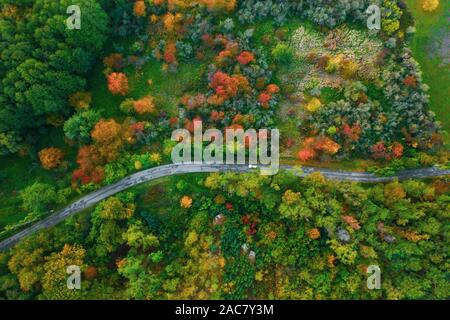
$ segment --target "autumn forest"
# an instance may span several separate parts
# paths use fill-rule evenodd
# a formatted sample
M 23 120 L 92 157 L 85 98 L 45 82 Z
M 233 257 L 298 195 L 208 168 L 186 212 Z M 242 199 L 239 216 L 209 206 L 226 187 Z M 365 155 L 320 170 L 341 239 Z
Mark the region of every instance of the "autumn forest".
M 70 10 L 71 0 L 0 0 L 0 300 L 118 299 L 123 300 L 441 300 L 449 299 L 450 128 L 449 115 L 450 50 L 449 1 L 429 0 L 77 0 L 77 8 Z M 279 154 L 281 168 L 276 175 L 261 175 L 249 165 L 238 173 L 227 170 L 177 171 L 131 183 L 133 177 L 172 164 L 172 152 L 177 143 L 171 133 L 182 128 L 193 134 L 197 121 L 207 130 L 276 129 L 280 131 Z M 69 288 L 67 266 L 77 266 L 81 273 L 81 288 Z M 373 267 L 381 272 L 381 282 L 374 289 L 367 280 Z M 245 150 L 253 142 L 233 143 L 232 150 Z M 379 12 L 379 27 L 370 27 L 370 21 Z M 259 130 L 258 139 L 271 138 Z M 80 24 L 70 28 L 70 21 Z

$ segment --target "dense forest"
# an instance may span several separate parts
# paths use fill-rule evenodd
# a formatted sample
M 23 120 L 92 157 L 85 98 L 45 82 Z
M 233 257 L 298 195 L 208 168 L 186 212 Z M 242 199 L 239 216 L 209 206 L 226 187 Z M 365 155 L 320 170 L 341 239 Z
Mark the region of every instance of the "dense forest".
M 25 240 L 8 253 L 0 255 L 0 293 L 4 298 L 93 299 L 351 299 L 447 299 L 449 290 L 447 253 L 450 198 L 448 181 L 440 179 L 428 182 L 410 181 L 368 186 L 327 181 L 320 175 L 314 174 L 303 180 L 286 173 L 268 178 L 253 174 L 213 174 L 172 178 L 163 185 L 141 187 L 107 199 L 90 211 L 75 217 L 48 232 L 42 232 Z M 65 265 L 82 265 L 83 277 L 81 290 L 67 290 Z M 369 265 L 378 265 L 382 273 L 382 290 L 368 290 L 366 269 Z
M 18 151 L 20 141 L 27 137 L 32 140 L 41 126 L 48 120 L 61 121 L 59 117 L 70 114 L 67 104 L 69 95 L 84 88 L 86 83 L 85 76 L 100 53 L 106 40 L 107 26 L 107 16 L 96 1 L 80 1 L 84 15 L 88 18 L 83 20 L 83 28 L 77 33 L 66 28 L 65 22 L 67 18 L 66 9 L 71 3 L 70 1 L 2 1 L 0 50 L 1 52 L 0 75 L 2 79 L 0 89 L 0 128 L 1 140 L 0 149 L 2 153 Z
M 427 167 L 449 168 L 448 94 L 449 52 L 440 47 L 448 35 L 448 4 L 435 0 L 406 1 L 386 0 L 79 0 L 82 27 L 76 31 L 67 27 L 69 0 L 0 0 L 0 241 L 84 196 L 136 172 L 171 162 L 172 130 L 183 128 L 193 133 L 194 121 L 201 121 L 204 129 L 281 129 L 281 163 L 302 166 L 328 167 L 392 177 L 400 170 Z M 449 177 L 370 184 L 329 181 L 317 173 L 301 179 L 283 171 L 272 178 L 249 174 L 219 174 L 170 177 L 117 194 L 49 230 L 30 236 L 8 251 L 0 252 L 0 298 L 14 299 L 448 299 L 448 249 Z M 82 270 L 82 290 L 66 290 L 67 265 L 79 265 Z M 382 289 L 367 289 L 367 268 L 373 264 L 381 267 Z M 368 6 L 377 4 L 381 13 L 381 30 L 367 29 Z M 246 148 L 246 141 L 234 149 Z

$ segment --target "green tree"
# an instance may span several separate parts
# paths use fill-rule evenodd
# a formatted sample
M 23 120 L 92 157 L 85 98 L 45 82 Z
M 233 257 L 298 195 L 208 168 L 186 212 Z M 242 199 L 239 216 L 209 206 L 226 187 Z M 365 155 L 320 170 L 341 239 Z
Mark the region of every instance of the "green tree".
M 131 247 L 137 248 L 141 248 L 145 250 L 150 248 L 159 246 L 159 242 L 158 238 L 154 235 L 145 230 L 141 222 L 136 223 L 129 226 L 127 231 L 123 233 L 122 237 L 125 242 Z
M 69 0 L 54 1 L 50 0 L 23 1 L 19 4 L 20 18 L 13 16 L 2 16 L 0 23 L 0 46 L 1 50 L 0 69 L 0 75 L 2 82 L 0 89 L 0 134 L 7 136 L 9 143 L 0 143 L 8 147 L 2 147 L 2 151 L 14 152 L 12 133 L 23 136 L 27 129 L 41 127 L 45 122 L 46 116 L 50 114 L 67 115 L 68 97 L 74 92 L 81 91 L 85 84 L 84 76 L 100 53 L 106 39 L 107 29 L 107 17 L 97 0 L 81 0 L 77 2 L 82 12 L 82 28 L 78 30 L 69 30 L 66 26 L 67 13 L 65 9 L 73 3 Z M 18 5 L 16 0 L 3 0 L 0 4 L 0 10 L 6 10 L 12 6 Z
M 37 182 L 32 185 L 24 189 L 21 194 L 22 204 L 23 209 L 31 213 L 42 213 L 58 204 L 64 203 L 66 200 L 64 196 L 56 191 L 54 186 L 47 184 Z
M 77 140 L 81 144 L 86 144 L 90 142 L 91 138 L 91 133 L 94 126 L 99 121 L 101 117 L 98 111 L 91 110 L 86 111 L 77 113 L 65 122 L 64 126 L 64 130 L 66 137 L 73 140 Z

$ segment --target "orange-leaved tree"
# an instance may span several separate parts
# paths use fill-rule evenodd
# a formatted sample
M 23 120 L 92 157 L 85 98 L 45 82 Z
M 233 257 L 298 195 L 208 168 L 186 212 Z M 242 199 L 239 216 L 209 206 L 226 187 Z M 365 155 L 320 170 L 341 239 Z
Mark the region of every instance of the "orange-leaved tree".
M 236 58 L 239 63 L 243 65 L 247 65 L 248 64 L 255 61 L 255 57 L 254 56 L 251 52 L 247 51 L 244 51 L 240 53 L 237 58 Z
M 134 11 L 135 16 L 140 17 L 144 17 L 146 14 L 146 6 L 144 1 L 143 0 L 139 0 L 134 3 L 133 13 Z
M 109 91 L 113 94 L 117 94 L 125 96 L 129 91 L 129 86 L 128 79 L 126 75 L 126 74 L 119 72 L 114 72 L 110 74 L 109 74 L 107 78 L 108 82 L 108 87 Z
M 46 148 L 41 150 L 38 155 L 43 168 L 47 169 L 47 170 L 55 168 L 59 166 L 63 160 L 64 154 L 60 149 L 52 147 L 48 148 Z
M 141 115 L 144 114 L 153 113 L 157 110 L 156 109 L 154 102 L 154 98 L 151 96 L 147 96 L 145 97 L 140 99 L 134 102 L 134 109 L 137 113 Z
M 321 136 L 319 137 L 311 137 L 307 138 L 303 141 L 302 148 L 298 154 L 298 158 L 302 161 L 306 162 L 312 160 L 320 153 L 330 155 L 334 155 L 340 150 L 341 146 L 330 138 L 325 136 Z
M 121 125 L 117 123 L 114 119 L 104 120 L 106 119 L 100 119 L 95 126 L 91 133 L 91 137 L 93 138 L 95 142 L 102 143 L 106 143 L 111 141 L 117 138 L 120 133 L 121 129 Z
M 102 157 L 107 161 L 112 161 L 116 159 L 119 151 L 122 146 L 124 142 L 122 131 L 122 126 L 113 119 L 106 120 L 101 118 L 95 126 L 91 133 L 91 136 L 95 143 Z
M 219 10 L 232 11 L 235 9 L 237 2 L 236 0 L 200 0 L 201 3 L 205 4 L 210 11 L 217 11 Z
M 180 200 L 180 206 L 183 208 L 187 209 L 191 207 L 192 206 L 192 202 L 193 202 L 192 198 L 188 196 L 183 196 Z

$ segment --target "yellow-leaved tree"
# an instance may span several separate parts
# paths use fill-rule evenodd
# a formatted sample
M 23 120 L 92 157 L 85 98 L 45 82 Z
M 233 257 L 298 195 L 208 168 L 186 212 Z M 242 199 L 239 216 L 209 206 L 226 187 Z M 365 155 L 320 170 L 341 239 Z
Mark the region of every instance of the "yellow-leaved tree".
M 77 266 L 81 269 L 85 269 L 84 258 L 86 253 L 84 247 L 77 245 L 72 245 L 66 244 L 60 252 L 54 253 L 45 258 L 46 261 L 43 267 L 44 271 L 44 274 L 41 281 L 43 292 L 43 297 L 46 299 L 79 299 L 82 290 L 68 290 L 67 285 L 67 278 L 68 276 L 66 271 L 68 266 Z
M 428 12 L 432 12 L 436 10 L 439 6 L 439 0 L 421 0 L 421 6 L 424 11 Z

